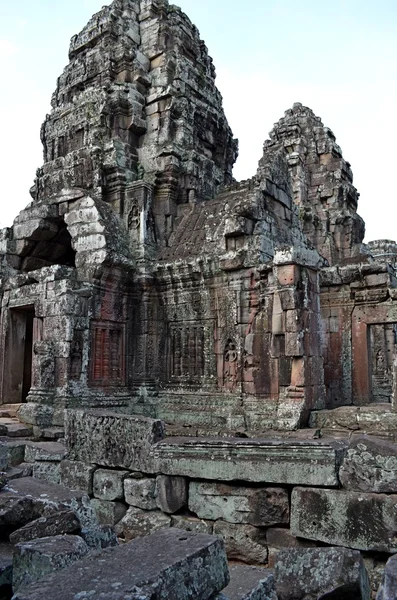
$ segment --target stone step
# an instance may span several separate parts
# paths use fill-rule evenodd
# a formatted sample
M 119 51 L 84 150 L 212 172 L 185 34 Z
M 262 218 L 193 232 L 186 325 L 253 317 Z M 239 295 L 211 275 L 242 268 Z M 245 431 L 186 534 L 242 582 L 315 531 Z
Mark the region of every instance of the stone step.
M 64 459 L 66 455 L 66 448 L 64 444 L 60 442 L 49 441 L 47 442 L 27 442 L 25 449 L 25 461 L 32 463 L 38 461 L 49 461 L 58 462 Z
M 17 419 L 0 418 L 0 435 L 9 437 L 11 438 L 30 437 L 34 434 L 32 428 L 19 422 Z

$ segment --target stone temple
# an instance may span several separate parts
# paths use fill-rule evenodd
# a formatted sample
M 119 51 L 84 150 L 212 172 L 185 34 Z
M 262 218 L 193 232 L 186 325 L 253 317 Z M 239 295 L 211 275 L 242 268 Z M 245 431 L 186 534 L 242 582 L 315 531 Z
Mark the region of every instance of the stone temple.
M 196 28 L 181 11 L 164 0 L 117 0 L 97 14 L 71 42 L 68 65 L 60 77 L 41 133 L 45 164 L 38 169 L 30 204 L 1 235 L 1 397 L 5 403 L 29 402 L 62 407 L 124 407 L 129 413 L 158 417 L 179 431 L 229 434 L 305 427 L 311 412 L 343 406 L 368 406 L 383 403 L 387 411 L 394 410 L 395 348 L 397 315 L 394 242 L 363 245 L 364 223 L 357 213 L 358 194 L 352 183 L 352 173 L 332 133 L 310 109 L 296 103 L 275 126 L 264 146 L 255 177 L 237 184 L 231 173 L 239 150 L 224 113 L 221 96 L 215 85 L 215 69 Z
M 295 536 L 375 552 L 396 553 L 395 522 L 388 511 L 397 491 L 397 466 L 389 466 L 385 481 L 351 483 L 353 469 L 339 479 L 339 468 L 351 433 L 372 434 L 371 444 L 392 444 L 397 432 L 397 244 L 387 239 L 364 245 L 364 222 L 357 213 L 358 198 L 351 170 L 333 134 L 311 110 L 297 102 L 284 114 L 265 141 L 255 176 L 237 183 L 232 173 L 239 149 L 222 108 L 222 98 L 215 85 L 215 68 L 198 31 L 182 11 L 165 0 L 116 0 L 98 12 L 71 42 L 68 64 L 58 80 L 50 111 L 40 131 L 45 156 L 30 192 L 32 201 L 0 235 L 1 271 L 0 404 L 20 406 L 19 419 L 33 426 L 36 437 L 57 438 L 65 422 L 69 455 L 56 479 L 65 483 L 76 465 L 92 465 L 147 474 L 150 487 L 157 477 L 189 478 L 189 514 L 218 523 L 218 518 L 200 509 L 200 497 L 225 495 L 226 481 L 245 482 L 245 496 L 254 497 L 260 483 L 278 485 L 279 517 L 270 521 L 257 516 L 230 522 L 249 529 L 251 538 L 273 523 L 287 528 L 291 492 L 291 530 Z M 370 536 L 357 530 L 327 533 L 327 525 L 304 520 L 304 510 L 311 512 L 325 503 L 354 515 L 362 491 L 369 511 L 378 506 L 385 529 Z M 123 448 L 115 459 L 106 439 Z M 395 453 L 383 445 L 376 458 Z M 92 432 L 82 444 L 84 427 Z M 97 502 L 121 502 L 99 496 Z

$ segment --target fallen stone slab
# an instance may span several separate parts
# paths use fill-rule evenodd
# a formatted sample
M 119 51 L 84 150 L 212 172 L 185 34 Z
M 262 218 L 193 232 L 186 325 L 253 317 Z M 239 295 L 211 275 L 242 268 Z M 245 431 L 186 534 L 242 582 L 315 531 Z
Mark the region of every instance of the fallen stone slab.
M 332 487 L 339 486 L 338 473 L 340 464 L 348 444 L 342 440 L 328 443 L 321 440 L 304 441 L 288 440 L 243 439 L 239 438 L 230 439 L 198 438 L 168 438 L 154 445 L 151 451 L 153 472 L 169 475 L 177 475 L 200 479 L 204 472 L 206 479 L 227 481 L 234 480 L 272 484 L 287 484 Z
M 175 529 L 168 529 L 117 547 L 105 549 L 100 554 L 93 553 L 76 563 L 45 577 L 36 583 L 21 589 L 15 594 L 13 600 L 42 600 L 47 597 L 53 600 L 76 600 L 76 598 L 106 598 L 106 600 L 121 600 L 128 597 L 132 600 L 190 600 L 194 598 L 208 600 L 215 594 L 221 591 L 229 582 L 228 569 L 223 543 L 217 538 L 203 534 L 195 534 Z
M 127 541 L 140 537 L 146 536 L 164 528 L 169 528 L 171 525 L 171 520 L 170 516 L 165 514 L 158 510 L 154 511 L 146 512 L 134 507 L 130 507 L 123 518 L 116 524 L 115 528 L 117 535 Z
M 31 427 L 17 421 L 13 421 L 11 422 L 6 422 L 0 423 L 0 435 L 5 436 L 12 438 L 29 437 L 33 435 L 33 430 Z
M 397 552 L 397 540 L 395 534 L 397 527 L 397 495 L 389 495 L 351 492 L 342 490 L 327 490 L 295 487 L 292 492 L 291 503 L 291 531 L 293 535 L 304 538 L 361 550 L 367 550 L 392 553 Z
M 229 560 L 241 561 L 248 564 L 260 565 L 268 563 L 268 549 L 266 543 L 265 530 L 250 525 L 238 524 L 232 524 L 218 519 L 213 526 L 213 534 L 221 537 L 224 541 L 227 554 Z
M 342 484 L 345 489 L 357 491 L 387 493 L 397 493 L 397 444 L 392 442 L 374 437 L 364 436 L 358 436 L 351 441 L 347 452 L 340 469 L 340 479 Z
M 156 503 L 158 508 L 164 512 L 171 514 L 175 513 L 182 508 L 187 505 L 188 493 L 188 482 L 185 477 L 161 475 L 156 478 Z
M 289 522 L 289 499 L 287 490 L 279 488 L 262 487 L 258 488 L 217 483 L 197 482 L 191 481 L 189 485 L 189 510 L 194 513 L 200 518 L 214 520 L 222 519 L 231 523 L 244 523 L 263 527 Z
M 378 592 L 376 596 L 376 600 L 397 600 L 397 554 L 388 559 L 385 568 L 381 583 Z
M 96 464 L 100 466 L 122 468 L 147 471 L 149 467 L 149 454 L 151 446 L 164 437 L 164 425 L 162 421 L 137 417 L 104 411 L 67 410 L 65 420 L 65 438 L 69 460 L 75 460 L 90 464 Z
M 312 548 L 308 549 L 298 548 L 281 550 L 276 560 L 275 571 L 276 588 L 278 600 L 319 600 L 323 598 L 332 598 L 332 600 L 370 600 L 370 586 L 367 572 L 360 552 L 345 548 L 332 548 Z
M 97 523 L 94 510 L 91 505 L 89 497 L 82 492 L 69 490 L 59 485 L 49 483 L 30 477 L 16 479 L 10 482 L 6 490 L 2 491 L 0 495 L 0 526 L 12 527 L 11 531 L 16 530 L 31 521 L 43 516 L 48 516 L 60 510 L 70 509 L 77 514 L 82 526 L 89 526 Z
M 33 467 L 32 463 L 21 463 L 17 466 L 13 467 L 9 467 L 6 472 L 9 481 L 12 481 L 14 479 L 25 477 L 31 477 L 33 474 Z
M 230 584 L 222 591 L 228 600 L 277 600 L 274 577 L 273 572 L 268 569 L 258 567 L 242 565 L 229 565 Z
M 56 535 L 58 536 L 40 538 L 29 542 L 20 543 L 15 546 L 13 558 L 13 570 L 12 583 L 14 592 L 18 590 L 22 585 L 26 586 L 39 580 L 46 575 L 64 568 L 82 558 L 87 554 L 89 550 L 87 545 L 81 537 L 73 535 Z
M 41 517 L 29 523 L 10 534 L 9 539 L 11 543 L 15 544 L 30 541 L 39 538 L 79 532 L 81 528 L 80 522 L 76 514 L 71 510 L 57 512 L 47 517 Z

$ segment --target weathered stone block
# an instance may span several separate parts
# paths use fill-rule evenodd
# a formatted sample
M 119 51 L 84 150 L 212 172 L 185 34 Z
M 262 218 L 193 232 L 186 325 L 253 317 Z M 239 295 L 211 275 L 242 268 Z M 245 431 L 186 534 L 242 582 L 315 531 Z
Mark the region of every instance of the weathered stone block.
M 66 449 L 64 444 L 57 442 L 27 442 L 25 449 L 25 456 L 24 458 L 25 462 L 50 461 L 60 461 L 64 459 L 66 455 Z
M 129 472 L 127 471 L 112 470 L 106 469 L 97 469 L 94 474 L 93 479 L 93 491 L 95 498 L 111 501 L 124 499 L 124 487 L 123 483 L 125 478 L 128 476 Z
M 254 527 L 250 525 L 233 524 L 221 520 L 214 522 L 213 531 L 214 535 L 221 537 L 224 541 L 228 559 L 240 561 L 250 564 L 266 564 L 268 556 L 264 529 Z
M 30 584 L 39 580 L 46 575 L 59 570 L 79 560 L 88 553 L 88 547 L 84 541 L 79 536 L 69 535 L 60 535 L 58 536 L 41 538 L 33 541 L 17 544 L 14 551 L 13 568 L 13 588 L 14 592 L 19 588 Z
M 370 600 L 370 589 L 368 576 L 360 552 L 344 548 L 313 548 L 311 549 L 289 549 L 281 550 L 276 560 L 275 575 L 277 596 L 279 600 L 302 600 L 308 598 L 325 599 L 331 597 L 336 600 Z
M 82 462 L 76 461 L 63 460 L 60 464 L 60 476 L 61 484 L 70 489 L 83 491 L 88 494 L 92 494 L 93 490 L 93 475 L 97 467 Z
M 258 526 L 267 526 L 289 522 L 289 505 L 288 492 L 281 488 L 252 488 L 225 484 L 193 482 L 189 486 L 189 509 L 201 518 L 214 520 L 222 519 L 231 523 L 245 523 Z
M 89 593 L 93 597 L 103 597 L 107 600 L 117 600 L 131 596 L 132 590 L 137 590 L 140 600 L 190 600 L 194 598 L 209 600 L 211 596 L 221 591 L 228 584 L 229 579 L 226 555 L 221 540 L 210 536 L 169 529 L 124 545 L 103 550 L 100 556 L 94 554 L 54 574 L 46 576 L 37 583 L 21 589 L 15 595 L 14 600 L 41 600 L 53 597 L 53 590 L 57 589 L 57 600 L 67 600 L 80 597 Z
M 76 514 L 71 511 L 60 511 L 46 517 L 41 517 L 27 524 L 9 535 L 9 539 L 11 543 L 15 544 L 23 542 L 27 542 L 39 538 L 74 533 L 78 532 L 81 528 L 80 522 Z
M 291 532 L 296 536 L 363 550 L 370 550 L 384 552 L 397 552 L 397 542 L 395 536 L 397 525 L 397 495 L 370 494 L 335 490 L 327 490 L 304 488 L 294 488 L 291 501 Z
M 367 436 L 358 436 L 350 442 L 349 448 L 341 466 L 340 473 L 340 479 L 344 488 L 351 490 L 367 492 L 393 493 L 397 492 L 397 444 L 384 440 Z
M 135 417 L 114 413 L 102 412 L 76 411 L 66 410 L 65 427 L 66 443 L 69 453 L 68 459 L 109 467 L 126 468 L 132 470 L 148 470 L 148 459 L 151 446 L 164 437 L 164 427 L 162 421 Z
M 91 502 L 92 506 L 94 510 L 99 523 L 105 525 L 114 525 L 120 521 L 123 518 L 127 511 L 127 506 L 121 502 L 102 500 L 94 498 Z
M 185 476 L 200 479 L 205 472 L 205 479 L 227 481 L 234 480 L 269 483 L 322 486 L 330 487 L 339 485 L 338 474 L 339 465 L 347 446 L 346 442 L 337 442 L 284 440 L 220 439 L 185 438 L 181 439 L 167 439 L 155 445 L 152 450 L 154 472 L 159 472 L 164 474 Z
M 229 565 L 230 583 L 223 591 L 226 599 L 251 600 L 277 600 L 274 577 L 273 573 L 268 569 L 258 567 L 242 565 Z M 219 596 L 216 600 L 221 600 Z
M 166 513 L 173 514 L 179 510 L 187 504 L 188 492 L 188 483 L 186 478 L 182 477 L 174 476 L 161 475 L 157 477 L 156 484 L 156 501 L 159 509 Z
M 173 515 L 171 518 L 171 526 L 176 528 L 181 529 L 195 533 L 200 533 L 213 534 L 213 529 L 214 523 L 211 521 L 204 521 L 204 520 L 192 517 L 188 517 L 181 515 Z
M 171 519 L 169 515 L 166 515 L 159 511 L 144 512 L 139 509 L 134 507 L 130 507 L 123 518 L 116 524 L 116 532 L 118 536 L 123 538 L 128 541 L 138 537 L 143 537 L 153 533 L 161 529 L 170 527 L 171 523 Z
M 114 546 L 118 545 L 117 537 L 113 526 L 107 525 L 98 525 L 87 528 L 83 528 L 79 534 L 85 542 L 90 549 L 100 550 L 105 548 Z
M 397 600 L 397 555 L 390 557 L 386 564 L 382 581 L 376 596 L 376 600 Z
M 33 469 L 32 474 L 34 478 L 40 479 L 49 483 L 60 484 L 60 467 L 59 463 L 41 461 L 33 463 Z
M 30 403 L 24 403 L 19 407 L 18 414 L 18 419 L 22 422 L 30 425 L 34 425 L 43 428 L 56 426 L 63 427 L 64 425 L 64 419 L 65 413 L 64 409 L 58 409 L 44 404 Z
M 125 500 L 127 504 L 146 510 L 155 510 L 157 507 L 155 496 L 156 492 L 156 479 L 143 478 L 141 479 L 134 479 L 126 478 L 124 481 L 124 488 Z

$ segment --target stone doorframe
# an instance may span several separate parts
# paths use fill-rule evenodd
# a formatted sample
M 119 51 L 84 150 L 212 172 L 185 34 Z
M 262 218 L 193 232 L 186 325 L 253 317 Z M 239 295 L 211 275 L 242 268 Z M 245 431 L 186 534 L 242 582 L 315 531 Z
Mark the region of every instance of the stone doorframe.
M 371 386 L 370 363 L 369 332 L 369 326 L 386 324 L 397 323 L 397 303 L 370 305 L 357 306 L 353 311 L 352 316 L 352 393 L 354 405 L 367 405 L 372 401 Z M 394 360 L 393 387 L 393 394 L 391 404 L 393 410 L 397 411 L 397 364 Z

